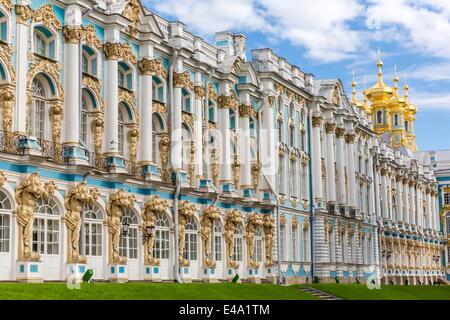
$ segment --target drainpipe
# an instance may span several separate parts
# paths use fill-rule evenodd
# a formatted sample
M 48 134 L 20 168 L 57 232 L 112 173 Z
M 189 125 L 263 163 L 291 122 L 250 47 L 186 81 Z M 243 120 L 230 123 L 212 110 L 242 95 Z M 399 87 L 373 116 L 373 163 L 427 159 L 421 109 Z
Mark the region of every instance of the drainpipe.
M 173 204 L 174 226 L 175 227 L 174 234 L 174 244 L 175 248 L 174 253 L 174 273 L 177 283 L 183 283 L 183 282 L 180 276 L 179 263 L 179 258 L 178 254 L 179 250 L 178 235 L 178 213 L 180 190 L 181 192 L 180 174 L 179 169 L 174 165 L 172 156 L 170 158 L 170 162 L 175 174 L 175 187 Z M 170 107 L 173 108 L 174 101 L 173 96 L 173 79 L 174 63 L 178 57 L 179 51 L 178 49 L 174 49 L 174 53 L 170 61 L 169 74 L 169 81 L 170 103 Z M 172 130 L 174 129 L 172 123 Z
M 378 231 L 377 230 L 378 236 L 378 267 L 379 277 L 378 282 L 379 280 L 381 284 L 381 273 L 382 257 L 381 236 L 381 223 L 380 225 L 377 218 L 375 215 L 375 219 L 377 223 Z M 374 178 L 374 193 L 375 201 L 379 200 L 378 199 L 377 188 L 376 186 L 378 185 L 377 177 L 376 164 L 378 160 L 379 153 L 378 148 L 376 148 L 374 156 L 373 166 Z M 374 203 L 375 207 L 377 206 Z

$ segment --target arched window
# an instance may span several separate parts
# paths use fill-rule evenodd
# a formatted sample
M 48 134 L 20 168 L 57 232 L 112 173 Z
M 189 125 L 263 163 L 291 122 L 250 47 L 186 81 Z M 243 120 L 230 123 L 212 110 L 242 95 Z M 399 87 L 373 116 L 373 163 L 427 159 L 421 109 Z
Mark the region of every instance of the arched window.
M 218 221 L 214 221 L 213 230 L 213 238 L 214 236 L 213 248 L 214 260 L 217 261 L 222 261 L 222 253 L 223 249 L 222 242 L 222 236 L 223 232 L 221 223 Z
M 262 262 L 263 260 L 263 241 L 262 236 L 263 238 L 263 232 L 261 227 L 257 227 L 257 228 L 255 232 L 254 244 L 255 242 L 254 251 L 254 260 L 257 262 Z
M 217 122 L 216 121 L 216 108 L 215 103 L 213 103 L 210 99 L 208 109 L 208 113 L 209 121 Z
M 399 119 L 399 115 L 398 114 L 394 114 L 394 126 L 399 126 L 399 121 L 400 123 Z
M 347 243 L 346 234 L 345 232 L 341 234 L 341 241 L 340 239 L 341 244 L 342 260 L 343 263 L 346 263 L 347 261 Z
M 292 122 L 292 124 L 289 125 L 289 144 L 291 147 L 295 147 L 295 127 Z
M 90 130 L 88 129 L 89 127 L 89 120 L 88 122 L 89 117 L 90 103 L 90 98 L 85 91 L 86 90 L 83 90 L 82 99 L 82 106 L 80 124 L 80 139 L 87 145 L 89 145 L 89 136 Z
M 12 209 L 10 200 L 4 192 L 0 191 L 0 253 L 5 253 L 10 252 L 10 248 L 11 226 L 11 211 Z
M 129 90 L 133 90 L 133 72 L 132 68 L 125 63 L 123 62 L 119 62 L 118 65 L 118 83 L 119 87 Z
M 159 164 L 160 160 L 158 156 L 159 152 L 158 153 L 159 147 L 159 138 L 160 140 L 159 134 L 164 130 L 163 123 L 161 118 L 157 113 L 153 113 L 152 118 L 152 159 L 155 164 Z
M 230 117 L 230 129 L 236 129 L 236 114 L 234 110 L 230 109 L 229 113 Z
M 305 261 L 309 261 L 309 232 L 308 228 L 303 228 L 302 231 L 302 253 L 303 255 L 302 260 Z
M 56 55 L 56 51 L 55 44 L 56 44 L 55 37 L 49 30 L 41 26 L 36 26 L 34 29 L 34 38 L 33 36 L 34 44 L 34 53 L 40 56 L 45 57 L 51 59 L 55 59 Z
M 377 124 L 382 124 L 383 120 L 383 115 L 382 111 L 377 111 L 376 116 L 377 114 Z
M 138 241 L 138 221 L 137 216 L 134 211 L 130 209 L 125 209 L 122 218 L 122 224 L 124 222 L 129 223 L 129 228 L 128 233 L 125 237 L 121 232 L 120 238 L 119 249 L 119 255 L 131 259 L 138 259 L 138 246 L 139 248 Z
M 197 260 L 197 248 L 198 228 L 197 224 L 195 220 L 191 218 L 187 218 L 186 220 L 185 231 L 185 245 L 183 253 L 183 258 L 187 260 Z
M 84 219 L 84 229 L 85 249 L 84 253 L 88 256 L 102 256 L 103 222 L 103 215 L 99 206 L 97 205 L 91 206 L 86 204 L 83 209 Z
M 43 254 L 50 255 L 55 255 L 59 254 L 60 232 L 60 213 L 59 208 L 55 200 L 51 197 L 47 199 L 38 198 L 34 209 L 35 215 L 35 219 L 33 225 L 32 243 L 33 251 Z
M 332 262 L 334 261 L 334 234 L 333 229 L 328 231 L 328 245 L 329 261 Z
M 396 199 L 394 195 L 392 198 L 392 209 L 393 214 L 392 219 L 395 221 L 397 221 L 397 210 Z
M 154 249 L 154 257 L 158 259 L 169 259 L 170 243 L 170 226 L 169 219 L 167 214 L 161 213 L 158 212 L 156 222 L 156 233 Z
M 278 134 L 278 138 L 280 143 L 284 142 L 284 136 L 283 132 L 284 132 L 283 122 L 282 120 L 278 120 L 277 122 Z
M 82 58 L 82 69 L 83 73 L 96 77 L 98 73 L 98 54 L 91 48 L 89 46 L 83 45 Z
M 292 261 L 297 261 L 298 257 L 298 226 L 295 224 L 294 223 L 291 227 L 291 241 Z
M 183 122 L 182 129 L 182 167 L 185 172 L 189 172 L 189 168 L 191 155 L 191 146 L 192 140 L 191 133 L 189 127 L 185 124 Z
M 233 261 L 243 261 L 243 237 L 244 233 L 242 224 L 238 224 L 234 231 L 234 238 L 233 257 Z
M 286 259 L 286 229 L 285 225 L 281 225 L 280 228 L 280 259 L 281 261 L 285 261 Z
M 284 158 L 285 157 L 279 156 L 278 167 L 278 192 L 284 194 L 285 192 L 285 174 L 284 170 L 285 170 L 284 162 Z
M 297 177 L 296 161 L 294 160 L 290 160 L 289 163 L 290 163 L 289 168 L 289 177 L 290 195 L 293 197 L 298 197 L 297 190 L 297 181 L 298 175 Z
M 360 245 L 361 249 L 362 261 L 363 264 L 367 264 L 366 249 L 366 237 L 364 236 L 362 236 Z
M 409 121 L 405 121 L 405 128 L 406 132 L 409 132 Z
M 28 134 L 41 139 L 45 139 L 45 116 L 47 97 L 46 91 L 44 86 L 40 78 L 37 77 L 33 79 L 31 86 L 32 101 L 28 108 L 28 121 L 29 127 Z
M 446 220 L 446 226 L 447 234 L 450 234 L 450 215 L 447 215 Z

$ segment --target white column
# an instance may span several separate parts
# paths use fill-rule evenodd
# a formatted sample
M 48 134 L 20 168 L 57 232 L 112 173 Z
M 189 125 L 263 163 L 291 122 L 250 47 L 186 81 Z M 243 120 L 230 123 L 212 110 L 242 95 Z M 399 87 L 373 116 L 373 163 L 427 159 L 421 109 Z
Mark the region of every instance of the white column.
M 357 209 L 356 196 L 356 188 L 355 169 L 354 160 L 355 162 L 354 149 L 354 141 L 356 137 L 354 133 L 347 133 L 346 137 L 347 149 L 347 154 L 348 168 L 347 166 L 348 174 L 348 182 L 349 196 L 350 200 L 349 202 L 350 208 Z
M 434 196 L 434 208 L 436 223 L 436 231 L 440 232 L 441 228 L 441 220 L 439 208 L 438 195 L 438 193 L 435 193 Z
M 396 190 L 398 195 L 397 204 L 397 219 L 398 221 L 403 223 L 404 222 L 403 203 L 403 196 L 404 198 L 403 190 L 403 186 L 401 181 L 401 177 L 397 177 L 396 180 Z
M 413 182 L 410 182 L 409 187 L 410 202 L 409 200 L 410 208 L 410 223 L 417 226 L 416 215 L 415 213 L 416 209 L 416 199 L 415 201 L 416 196 L 414 184 Z
M 382 180 L 378 166 L 377 167 L 374 173 L 374 174 L 376 177 L 376 182 L 374 179 L 374 185 L 376 197 L 374 200 L 375 202 L 375 206 L 376 216 L 378 217 L 382 217 L 381 211 L 382 213 L 382 211 L 380 199 L 382 199 L 382 190 L 380 190 L 381 178 Z
M 275 140 L 274 119 L 274 110 L 273 106 L 274 102 L 274 97 L 265 97 L 263 104 L 263 114 L 261 134 L 262 152 L 261 163 L 264 173 L 272 183 L 272 186 L 276 188 L 276 178 L 277 174 L 276 165 L 276 144 Z
M 249 119 L 251 110 L 251 106 L 248 93 L 241 93 L 241 100 L 243 104 L 239 108 L 240 117 L 239 120 L 239 138 L 240 144 L 239 149 L 241 154 L 240 157 L 241 166 L 240 177 L 241 190 L 252 188 L 251 181 L 251 165 L 250 142 L 250 126 Z
M 68 26 L 66 29 L 64 49 L 64 91 L 65 95 L 64 102 L 64 137 L 63 142 L 66 144 L 79 145 L 80 133 L 80 87 L 81 85 L 79 79 L 81 70 L 79 68 L 79 49 L 81 38 L 81 34 L 79 30 L 80 26 Z
M 404 211 L 403 216 L 404 222 L 409 224 L 410 223 L 409 210 L 410 212 L 409 199 L 409 187 L 408 183 L 409 183 L 407 179 L 403 179 L 403 197 Z
M 326 162 L 327 168 L 327 189 L 328 201 L 335 203 L 336 201 L 336 193 L 335 170 L 335 159 L 334 142 L 335 122 L 329 122 L 325 124 L 326 133 L 327 153 L 327 158 Z
M 140 51 L 141 60 L 139 63 L 139 70 L 140 74 L 139 78 L 140 82 L 139 91 L 139 129 L 140 133 L 138 155 L 138 161 L 142 164 L 156 163 L 156 159 L 152 159 L 153 151 L 153 126 L 152 128 L 153 123 L 152 119 L 153 115 L 153 108 L 152 75 L 154 71 L 151 66 L 151 60 L 153 57 L 153 47 L 147 44 L 141 46 Z
M 375 180 L 374 176 L 376 173 L 373 168 L 373 157 L 371 153 L 369 153 L 368 166 L 368 174 L 372 181 L 372 183 L 368 185 L 369 187 L 368 186 L 369 197 L 368 210 L 367 214 L 368 214 L 373 217 L 375 216 L 375 210 L 376 212 L 375 205 L 375 199 L 374 194 Z M 375 181 L 378 183 L 378 180 Z
M 321 148 L 320 133 L 322 121 L 322 117 L 319 113 L 312 116 L 312 125 L 313 129 L 312 136 L 313 134 L 312 155 L 313 180 L 314 196 L 315 197 L 314 201 L 323 200 L 322 172 L 321 167 L 322 162 L 321 161 Z
M 219 111 L 218 109 L 219 116 L 220 144 L 220 170 L 219 175 L 220 185 L 227 185 L 232 184 L 231 161 L 230 127 L 230 114 L 229 110 L 230 106 L 226 102 L 229 97 L 225 98 L 222 95 L 219 99 Z
M 195 137 L 195 145 L 196 151 L 195 155 L 196 157 L 195 170 L 197 178 L 203 178 L 203 136 L 202 129 L 203 125 L 202 110 L 202 101 L 204 98 L 204 89 L 202 88 L 201 73 L 196 71 L 195 76 L 195 80 L 196 84 L 195 91 L 194 109 L 195 115 L 194 125 L 196 134 Z
M 388 197 L 387 174 L 387 170 L 383 168 L 381 170 L 381 183 L 382 209 L 382 217 L 384 218 L 388 218 Z
M 114 56 L 105 56 L 105 84 L 104 88 L 105 102 L 105 136 L 104 151 L 111 155 L 118 155 L 119 151 L 118 146 L 118 75 L 118 57 Z
M 422 210 L 421 209 L 421 192 L 420 187 L 418 184 L 415 189 L 416 197 L 416 225 L 419 227 L 423 227 L 422 219 L 421 214 Z
M 27 79 L 28 57 L 28 47 L 29 41 L 28 28 L 28 22 L 21 17 L 17 15 L 16 44 L 16 83 L 17 81 L 16 90 L 16 106 L 14 124 L 12 129 L 20 133 L 26 134 L 27 102 Z M 21 5 L 28 5 L 30 1 L 21 1 Z
M 173 106 L 171 106 L 171 110 L 170 114 L 171 118 L 171 155 L 173 163 L 176 169 L 182 170 L 182 132 L 181 128 L 182 120 L 182 89 L 180 85 L 177 81 L 174 81 L 173 96 Z M 177 59 L 174 63 L 174 78 L 179 74 L 183 73 L 183 63 L 181 59 Z M 189 156 L 185 155 L 186 159 L 183 160 L 189 161 Z
M 346 206 L 346 197 L 345 174 L 345 165 L 344 148 L 344 144 L 345 128 L 336 128 L 336 153 L 337 159 L 338 175 L 339 193 L 338 197 L 339 205 L 342 206 Z

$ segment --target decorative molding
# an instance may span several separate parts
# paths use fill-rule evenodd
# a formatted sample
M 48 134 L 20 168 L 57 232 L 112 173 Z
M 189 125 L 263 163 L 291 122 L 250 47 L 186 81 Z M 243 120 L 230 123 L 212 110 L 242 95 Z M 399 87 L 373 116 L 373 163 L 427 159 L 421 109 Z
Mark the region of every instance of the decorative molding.
M 133 126 L 128 132 L 129 151 L 130 159 L 131 162 L 136 162 L 139 138 L 139 130 L 137 125 L 133 125 Z
M 51 4 L 47 4 L 42 6 L 38 9 L 32 12 L 32 18 L 33 22 L 40 22 L 43 24 L 48 27 L 52 27 L 56 30 L 58 31 L 62 29 L 61 23 L 59 21 L 56 17 L 56 16 Z
M 227 267 L 236 269 L 239 268 L 239 263 L 233 260 L 234 244 L 234 231 L 237 227 L 238 224 L 243 224 L 242 214 L 239 210 L 233 209 L 227 216 L 225 220 L 225 235 L 226 245 L 227 263 Z
M 254 252 L 255 242 L 254 240 L 256 229 L 263 226 L 263 219 L 259 213 L 256 212 L 251 214 L 248 218 L 246 228 L 247 255 L 247 262 L 248 260 L 247 267 L 250 268 L 259 268 L 259 263 L 254 260 Z
M 190 78 L 189 72 L 187 71 L 185 71 L 181 73 L 174 73 L 173 76 L 173 84 L 174 88 L 183 88 L 187 89 L 194 90 L 194 86 Z
M 82 38 L 82 35 L 83 31 L 82 27 L 76 26 L 64 26 L 63 29 L 63 35 L 66 43 L 73 44 L 79 44 Z
M 214 221 L 220 221 L 221 213 L 220 209 L 214 205 L 210 205 L 204 210 L 200 219 L 201 230 L 200 233 L 202 241 L 202 262 L 204 267 L 212 268 L 216 266 L 216 262 L 214 260 L 212 256 L 212 240 Z
M 15 93 L 12 89 L 8 88 L 4 89 L 0 92 L 0 104 L 2 111 L 2 127 L 4 132 L 10 132 L 11 130 L 13 113 L 15 104 Z
M 140 60 L 138 64 L 138 67 L 141 75 L 154 75 L 160 78 L 167 78 L 167 71 L 164 66 L 162 61 L 160 58 L 150 59 L 145 58 L 141 60 Z
M 50 118 L 52 125 L 52 138 L 53 142 L 58 143 L 60 139 L 62 126 L 63 112 L 64 111 L 62 102 L 58 101 L 55 101 L 52 105 L 50 109 Z
M 260 161 L 257 161 L 251 165 L 251 170 L 253 186 L 255 192 L 257 192 L 258 191 L 260 174 L 262 166 Z
M 133 65 L 137 65 L 137 59 L 134 55 L 131 47 L 128 42 L 123 43 L 115 42 L 108 42 L 103 45 L 103 49 L 105 56 L 105 60 L 122 60 L 129 63 Z
M 273 256 L 272 251 L 275 240 L 275 229 L 276 227 L 275 220 L 272 215 L 266 214 L 265 214 L 263 218 L 263 224 L 265 239 L 265 267 L 270 267 L 274 265 L 275 263 L 273 259 Z
M 183 258 L 183 254 L 185 245 L 185 229 L 186 223 L 188 218 L 194 219 L 196 210 L 196 207 L 194 203 L 190 203 L 189 201 L 185 200 L 180 204 L 179 209 L 179 219 L 178 234 L 179 248 L 178 257 L 180 266 L 186 267 L 190 265 L 190 261 Z
M 137 27 L 140 21 L 139 17 L 141 9 L 140 10 L 140 5 L 138 0 L 129 0 L 128 4 L 127 4 L 122 13 L 122 15 L 126 18 L 132 22 L 129 24 L 128 33 L 133 37 L 137 35 L 138 29 Z
M 15 8 L 17 23 L 19 24 L 28 25 L 28 21 L 33 15 L 33 10 L 27 5 L 16 5 Z

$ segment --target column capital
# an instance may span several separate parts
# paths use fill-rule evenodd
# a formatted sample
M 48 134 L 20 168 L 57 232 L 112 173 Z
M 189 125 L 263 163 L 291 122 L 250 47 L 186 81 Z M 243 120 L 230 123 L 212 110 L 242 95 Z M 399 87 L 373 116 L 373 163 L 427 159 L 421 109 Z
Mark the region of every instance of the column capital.
M 194 91 L 196 100 L 197 99 L 203 99 L 205 96 L 206 91 L 204 87 L 200 85 L 196 85 L 198 86 L 194 86 Z
M 252 105 L 250 104 L 241 104 L 239 107 L 239 109 L 240 117 L 244 118 L 248 118 L 252 115 L 254 111 Z
M 345 135 L 346 143 L 348 144 L 352 144 L 354 143 L 356 138 L 356 134 L 354 132 L 350 132 Z
M 336 127 L 336 123 L 332 121 L 329 121 L 325 123 L 325 127 L 327 135 L 328 134 L 330 134 L 334 133 Z
M 312 119 L 312 123 L 313 127 L 320 127 L 323 119 L 321 114 L 317 114 L 313 115 Z
M 274 104 L 275 104 L 275 100 L 276 100 L 275 96 L 269 96 L 268 99 L 268 104 L 269 102 L 268 106 L 269 108 L 273 108 Z
M 167 72 L 160 58 L 151 59 L 147 58 L 142 58 L 138 63 L 138 68 L 141 75 L 155 75 L 162 78 L 166 78 L 167 76 Z
M 63 33 L 65 41 L 65 43 L 79 44 L 82 38 L 83 34 L 83 30 L 81 27 L 77 26 L 64 26 L 63 29 Z
M 173 76 L 173 82 L 174 88 L 187 88 L 192 89 L 195 87 L 190 79 L 189 73 L 186 70 L 185 72 L 179 73 L 174 73 Z
M 108 42 L 103 45 L 103 49 L 105 56 L 105 60 L 118 60 L 120 59 L 122 55 L 122 51 L 121 44 L 117 42 Z
M 237 109 L 238 103 L 237 98 L 233 95 L 227 96 L 223 95 L 218 97 L 218 107 L 221 109 Z
M 16 15 L 17 19 L 17 23 L 20 24 L 28 25 L 28 19 L 30 19 L 32 17 L 33 11 L 28 5 L 24 5 L 18 4 L 15 7 Z
M 344 138 L 346 132 L 345 128 L 341 127 L 337 127 L 336 130 L 336 134 L 337 138 Z

